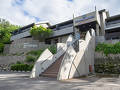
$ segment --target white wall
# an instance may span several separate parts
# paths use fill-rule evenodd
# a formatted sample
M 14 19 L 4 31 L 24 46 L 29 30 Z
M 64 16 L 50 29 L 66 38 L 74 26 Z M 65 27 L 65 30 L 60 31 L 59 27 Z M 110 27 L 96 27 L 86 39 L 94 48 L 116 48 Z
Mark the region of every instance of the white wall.
M 73 47 L 71 45 L 67 50 L 63 58 L 59 71 L 57 78 L 59 80 L 68 79 L 70 70 L 71 68 L 72 63 L 76 55 L 76 53 Z
M 90 73 L 89 70 L 89 65 L 92 65 L 93 73 L 94 71 L 94 58 L 95 44 L 95 36 L 92 36 L 91 37 L 89 32 L 87 32 L 85 41 L 82 40 L 82 42 L 80 39 L 79 43 L 80 41 L 79 48 L 79 52 L 78 52 L 74 61 L 72 65 L 72 67 L 69 78 L 78 77 L 84 75 L 86 75 Z M 92 34 L 94 35 L 94 33 Z
M 67 40 L 66 44 L 63 43 L 59 44 L 57 45 L 59 45 L 58 48 L 57 53 L 53 55 L 51 53 L 48 49 L 44 51 L 37 61 L 36 62 L 33 69 L 31 74 L 30 77 L 33 78 L 37 77 L 43 72 L 57 60 L 60 56 L 64 54 L 67 48 L 67 43 L 68 45 L 71 41 L 72 42 L 73 39 L 71 38 L 73 38 L 72 35 L 70 35 Z M 43 62 L 45 63 L 42 63 Z
M 39 77 L 39 74 L 43 72 L 45 68 L 45 66 L 42 66 L 42 63 L 48 58 L 53 56 L 53 55 L 47 48 L 41 55 L 36 62 L 33 68 L 31 73 L 30 78 Z
M 89 65 L 92 65 L 93 72 L 94 70 L 94 59 L 95 43 L 95 34 L 94 30 L 91 31 L 92 35 L 92 37 L 89 32 L 89 30 L 86 35 L 85 40 L 79 40 L 79 52 L 76 53 L 71 45 L 66 52 L 66 53 L 61 64 L 61 69 L 60 67 L 59 73 L 57 79 L 60 80 L 67 79 L 75 77 L 79 77 L 80 76 L 89 74 Z

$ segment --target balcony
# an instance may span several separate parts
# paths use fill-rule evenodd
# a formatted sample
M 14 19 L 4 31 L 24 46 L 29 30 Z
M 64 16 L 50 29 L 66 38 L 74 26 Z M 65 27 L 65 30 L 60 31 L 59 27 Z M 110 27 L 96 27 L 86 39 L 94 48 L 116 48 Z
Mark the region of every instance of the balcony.
M 25 31 L 27 32 L 24 32 L 14 35 L 11 37 L 11 41 L 14 40 L 20 39 L 26 37 L 30 36 L 30 35 L 29 31 Z
M 73 27 L 69 27 L 61 29 L 54 31 L 54 32 L 53 36 L 50 37 L 54 37 L 64 35 L 69 34 L 73 32 Z
M 120 23 L 116 23 L 112 24 L 107 24 L 106 26 L 106 30 L 117 28 L 119 28 L 120 27 Z

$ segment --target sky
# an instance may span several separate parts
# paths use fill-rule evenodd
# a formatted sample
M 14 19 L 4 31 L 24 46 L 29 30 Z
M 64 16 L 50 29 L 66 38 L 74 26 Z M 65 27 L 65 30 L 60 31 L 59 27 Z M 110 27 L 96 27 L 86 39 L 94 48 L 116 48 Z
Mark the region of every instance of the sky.
M 118 14 L 120 14 L 120 0 L 0 0 L 0 18 L 7 19 L 5 20 L 11 21 L 9 22 L 16 25 L 20 25 L 22 26 L 27 25 L 34 22 L 49 21 L 51 25 L 58 23 L 71 19 L 72 19 L 73 15 L 74 12 L 75 16 L 79 16 L 93 11 L 95 10 L 95 5 L 97 8 L 97 10 L 106 9 L 108 12 L 109 10 L 110 16 L 112 16 Z

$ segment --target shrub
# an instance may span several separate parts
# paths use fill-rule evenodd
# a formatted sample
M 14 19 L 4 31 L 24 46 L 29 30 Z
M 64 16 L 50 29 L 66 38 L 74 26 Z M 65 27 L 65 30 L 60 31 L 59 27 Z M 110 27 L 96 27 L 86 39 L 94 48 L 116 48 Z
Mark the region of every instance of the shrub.
M 17 61 L 16 64 L 24 64 L 24 62 L 22 61 Z
M 47 48 L 52 52 L 50 53 L 54 54 L 58 51 L 57 50 L 56 46 L 51 46 Z
M 23 64 L 15 64 L 11 65 L 11 68 L 10 69 L 14 71 L 16 70 L 17 71 L 31 71 L 33 67 L 33 65 Z
M 0 53 L 2 53 L 4 49 L 4 44 L 2 43 L 0 43 Z
M 27 56 L 25 60 L 26 62 L 30 63 L 31 62 L 35 62 L 35 58 L 32 56 Z
M 17 61 L 16 64 L 21 64 L 21 62 L 19 61 Z
M 120 42 L 119 42 L 115 44 L 104 44 L 106 43 L 98 44 L 96 47 L 96 51 L 101 52 L 102 51 L 105 55 L 112 54 L 119 54 L 120 52 Z
M 52 36 L 53 31 L 50 29 L 45 28 L 42 26 L 36 27 L 38 26 L 33 26 L 35 27 L 31 28 L 30 32 L 33 37 L 41 41 L 43 41 L 46 39 L 44 38 L 48 38 L 51 34 Z
M 40 56 L 41 54 L 44 50 L 39 49 L 41 50 L 36 50 L 28 52 L 27 55 L 31 55 Z

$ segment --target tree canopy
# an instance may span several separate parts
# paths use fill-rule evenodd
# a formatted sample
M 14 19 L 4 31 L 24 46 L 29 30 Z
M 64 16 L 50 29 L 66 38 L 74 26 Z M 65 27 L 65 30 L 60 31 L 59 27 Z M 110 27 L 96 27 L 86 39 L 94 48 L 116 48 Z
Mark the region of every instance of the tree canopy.
M 39 27 L 35 26 L 32 27 L 34 28 L 31 28 L 30 32 L 31 34 L 34 38 L 39 40 L 42 41 L 47 38 L 51 35 L 52 35 L 53 31 L 50 29 L 44 27 L 40 25 Z
M 6 19 L 0 19 L 0 53 L 3 52 L 4 48 L 4 44 L 6 44 L 10 43 L 11 32 L 12 32 L 17 29 L 21 27 L 16 25 L 10 24 L 10 22 L 5 20 Z
M 0 43 L 10 43 L 11 32 L 19 28 L 20 26 L 10 24 L 10 22 L 3 19 L 0 19 Z

